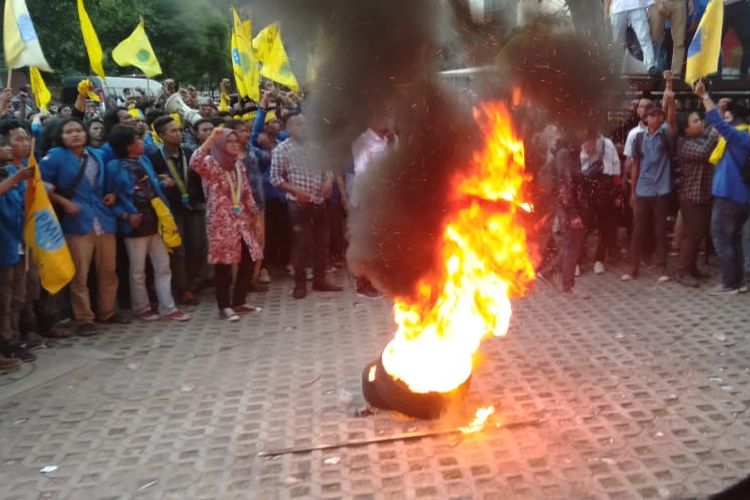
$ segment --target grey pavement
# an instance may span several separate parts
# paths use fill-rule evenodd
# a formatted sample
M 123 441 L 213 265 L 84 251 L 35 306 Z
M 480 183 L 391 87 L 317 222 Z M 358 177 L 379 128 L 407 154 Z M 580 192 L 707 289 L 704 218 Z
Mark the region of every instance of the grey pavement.
M 750 473 L 750 295 L 715 297 L 671 283 L 659 285 L 648 275 L 633 283 L 621 283 L 615 268 L 602 276 L 584 275 L 577 286 L 591 295 L 590 300 L 567 299 L 543 283 L 527 298 L 515 301 L 512 328 L 506 337 L 486 340 L 480 349 L 468 406 L 494 404 L 498 412 L 483 432 L 471 435 L 450 434 L 267 458 L 257 454 L 286 447 L 346 443 L 410 433 L 434 433 L 466 422 L 466 414 L 425 423 L 387 412 L 358 419 L 353 410 L 364 405 L 359 388 L 361 369 L 376 356 L 394 332 L 387 300 L 358 299 L 342 271 L 333 277 L 347 283 L 344 294 L 313 293 L 301 302 L 290 298 L 291 282 L 277 279 L 268 293 L 250 296 L 264 309 L 234 324 L 218 321 L 211 296 L 206 296 L 189 324 L 165 322 L 109 327 L 100 337 L 66 340 L 54 349 L 41 351 L 37 362 L 0 378 L 0 499 L 197 498 L 344 498 L 579 499 L 694 498 L 718 491 Z M 507 424 L 529 421 L 537 425 L 514 427 Z M 50 464 L 58 469 L 46 474 L 39 471 Z

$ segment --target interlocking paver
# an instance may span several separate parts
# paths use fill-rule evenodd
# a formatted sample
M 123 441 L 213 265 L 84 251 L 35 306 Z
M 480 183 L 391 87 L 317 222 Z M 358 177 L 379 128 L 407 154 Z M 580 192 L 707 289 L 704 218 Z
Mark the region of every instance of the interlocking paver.
M 527 498 L 680 498 L 715 492 L 746 475 L 750 466 L 746 451 L 750 442 L 750 309 L 747 296 L 713 297 L 672 284 L 657 285 L 648 277 L 633 283 L 621 284 L 614 269 L 604 276 L 584 276 L 578 284 L 593 297 L 587 302 L 571 302 L 542 284 L 530 296 L 515 302 L 512 328 L 506 337 L 486 340 L 481 349 L 469 399 L 472 405 L 495 404 L 498 424 L 536 419 L 536 426 L 508 428 L 492 426 L 473 436 L 446 435 L 264 458 L 258 452 L 292 446 L 307 446 L 446 429 L 470 417 L 458 414 L 436 422 L 424 422 L 385 412 L 361 419 L 353 415 L 354 407 L 363 403 L 359 388 L 361 368 L 381 350 L 394 329 L 387 300 L 358 300 L 349 286 L 343 294 L 313 294 L 302 302 L 289 298 L 290 283 L 279 279 L 268 294 L 251 296 L 264 310 L 235 324 L 218 322 L 209 296 L 188 324 L 114 326 L 97 338 L 65 340 L 54 352 L 41 352 L 39 363 L 71 356 L 70 368 L 48 380 L 27 364 L 20 372 L 0 378 L 0 498 L 454 498 L 458 499 Z M 354 394 L 354 403 L 348 406 L 339 399 L 342 390 Z M 59 470 L 43 476 L 38 470 L 51 463 Z M 23 382 L 31 386 L 21 393 L 12 389 Z

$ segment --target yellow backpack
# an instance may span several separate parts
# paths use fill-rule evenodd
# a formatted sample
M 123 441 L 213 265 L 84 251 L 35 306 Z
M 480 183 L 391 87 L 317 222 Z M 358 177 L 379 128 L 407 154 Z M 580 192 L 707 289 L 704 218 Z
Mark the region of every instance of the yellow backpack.
M 172 213 L 162 199 L 157 196 L 151 200 L 151 204 L 156 214 L 158 221 L 158 233 L 164 242 L 167 248 L 170 252 L 182 244 L 181 237 Z

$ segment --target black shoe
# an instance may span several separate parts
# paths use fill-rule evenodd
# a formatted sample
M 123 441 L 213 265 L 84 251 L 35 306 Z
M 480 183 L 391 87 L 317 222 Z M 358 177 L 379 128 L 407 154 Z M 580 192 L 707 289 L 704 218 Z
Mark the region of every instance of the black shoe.
M 677 273 L 676 277 L 676 281 L 682 285 L 688 287 L 694 288 L 698 288 L 699 284 L 698 280 L 694 277 L 689 275 Z
M 86 322 L 80 324 L 76 329 L 77 336 L 86 337 L 94 336 L 98 334 L 96 327 L 93 322 Z
M 180 295 L 179 305 L 190 306 L 196 306 L 200 304 L 199 300 L 191 291 L 187 291 Z
M 362 297 L 369 298 L 377 298 L 381 297 L 381 293 L 377 290 L 370 284 L 365 284 L 367 285 L 362 285 L 357 287 L 357 295 Z
M 306 287 L 305 285 L 296 285 L 293 291 L 293 298 L 296 299 L 301 299 L 305 298 L 307 294 Z
M 117 324 L 126 325 L 131 323 L 130 318 L 119 313 L 116 313 L 108 319 L 99 321 L 100 323 L 109 324 Z
M 707 280 L 711 278 L 711 274 L 705 273 L 699 270 L 697 270 L 692 273 L 692 277 L 693 277 L 698 280 Z
M 24 362 L 32 362 L 36 360 L 36 355 L 30 351 L 19 346 L 16 346 L 10 354 L 10 357 L 18 359 Z
M 663 74 L 662 73 L 657 67 L 653 66 L 654 67 L 649 68 L 648 72 L 649 76 L 654 77 L 659 77 Z
M 257 281 L 252 283 L 249 292 L 254 293 L 263 293 L 268 292 L 269 288 L 267 284 Z
M 34 331 L 29 331 L 23 339 L 20 345 L 23 348 L 29 350 L 34 350 L 51 347 L 55 345 L 54 341 L 46 339 Z
M 325 292 L 340 292 L 344 289 L 342 287 L 335 285 L 325 280 L 324 280 L 314 282 L 312 287 L 314 291 Z

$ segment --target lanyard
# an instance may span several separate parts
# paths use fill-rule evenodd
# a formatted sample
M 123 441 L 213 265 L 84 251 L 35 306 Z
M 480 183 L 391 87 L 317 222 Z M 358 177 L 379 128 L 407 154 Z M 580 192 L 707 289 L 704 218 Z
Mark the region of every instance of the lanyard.
M 238 215 L 240 211 L 240 201 L 242 186 L 242 178 L 239 166 L 236 162 L 235 166 L 235 170 L 237 183 L 236 187 L 230 173 L 226 171 L 224 171 L 227 181 L 229 185 L 232 198 L 233 210 L 233 214 Z
M 189 196 L 186 184 L 188 177 L 188 165 L 185 156 L 181 151 L 180 155 L 182 162 L 183 177 L 181 178 L 174 163 L 168 153 L 164 149 L 164 154 L 168 169 L 178 188 L 181 194 L 181 199 L 184 205 L 189 204 Z

